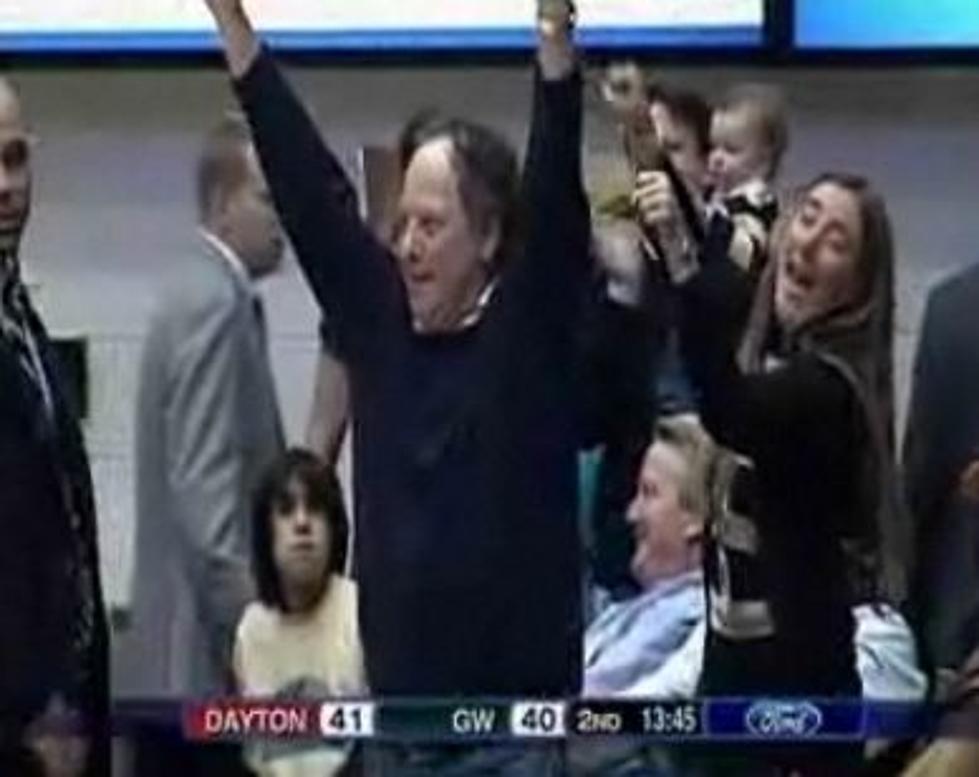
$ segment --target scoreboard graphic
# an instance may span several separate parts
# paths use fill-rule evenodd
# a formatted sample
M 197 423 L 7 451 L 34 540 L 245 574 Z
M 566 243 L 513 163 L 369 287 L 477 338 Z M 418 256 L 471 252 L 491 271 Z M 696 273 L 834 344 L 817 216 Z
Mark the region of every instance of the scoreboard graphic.
M 422 741 L 496 741 L 585 739 L 591 737 L 629 737 L 670 742 L 705 740 L 734 741 L 851 741 L 919 735 L 927 727 L 929 711 L 924 706 L 895 703 L 864 703 L 859 700 L 835 701 L 760 698 L 686 701 L 490 700 L 457 701 L 421 700 L 376 701 L 370 700 L 312 702 L 224 700 L 186 704 L 182 713 L 184 735 L 195 740 L 246 740 L 253 739 Z

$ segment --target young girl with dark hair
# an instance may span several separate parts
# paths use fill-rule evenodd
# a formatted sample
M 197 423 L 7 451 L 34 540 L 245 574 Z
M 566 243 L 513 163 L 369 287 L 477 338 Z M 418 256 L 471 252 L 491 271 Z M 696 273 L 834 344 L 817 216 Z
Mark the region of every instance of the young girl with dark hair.
M 242 695 L 299 699 L 361 696 L 367 693 L 357 619 L 356 584 L 343 574 L 347 551 L 348 521 L 336 475 L 320 460 L 308 451 L 293 448 L 271 467 L 255 496 L 252 531 L 252 564 L 260 600 L 248 606 L 239 623 L 234 653 L 234 674 Z M 250 746 L 246 756 L 250 766 L 262 777 L 316 777 L 337 773 L 348 759 L 347 749 L 321 747 L 300 752 L 283 752 L 270 743 Z

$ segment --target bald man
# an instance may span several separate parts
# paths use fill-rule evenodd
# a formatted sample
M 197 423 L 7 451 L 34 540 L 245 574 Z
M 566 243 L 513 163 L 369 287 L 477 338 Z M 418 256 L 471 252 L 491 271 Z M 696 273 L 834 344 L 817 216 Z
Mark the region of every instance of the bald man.
M 0 78 L 0 593 L 0 774 L 107 775 L 108 635 L 98 570 L 93 490 L 82 435 L 60 385 L 48 336 L 22 282 L 19 250 L 31 203 L 31 140 L 17 93 L 10 83 Z

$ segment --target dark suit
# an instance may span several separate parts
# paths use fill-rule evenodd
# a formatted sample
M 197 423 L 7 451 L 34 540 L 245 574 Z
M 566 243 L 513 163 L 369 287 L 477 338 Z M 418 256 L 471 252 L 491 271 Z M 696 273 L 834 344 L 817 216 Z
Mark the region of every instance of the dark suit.
M 979 265 L 975 265 L 938 286 L 929 296 L 916 359 L 911 407 L 904 453 L 906 488 L 916 527 L 917 571 L 912 593 L 915 621 L 931 662 L 940 667 L 956 667 L 979 641 L 979 498 L 969 495 L 966 474 L 975 462 L 974 476 L 979 476 Z
M 7 336 L 0 337 L 0 515 L 2 538 L 0 545 L 0 713 L 3 717 L 0 768 L 23 737 L 23 727 L 37 716 L 56 693 L 97 727 L 88 774 L 107 774 L 108 634 L 99 577 L 93 492 L 81 431 L 61 389 L 50 343 L 41 321 L 32 310 L 26 319 L 49 385 L 53 413 L 47 412 L 42 396 Z

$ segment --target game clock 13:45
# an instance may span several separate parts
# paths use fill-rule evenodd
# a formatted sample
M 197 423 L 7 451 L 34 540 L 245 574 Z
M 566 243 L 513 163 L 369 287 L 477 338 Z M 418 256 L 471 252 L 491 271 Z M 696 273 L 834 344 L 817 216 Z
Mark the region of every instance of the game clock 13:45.
M 702 733 L 701 706 L 695 702 L 654 702 L 644 704 L 641 711 L 643 734 L 658 736 L 696 737 Z

